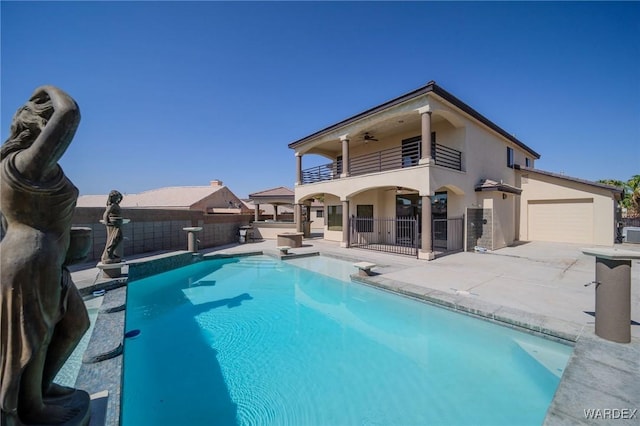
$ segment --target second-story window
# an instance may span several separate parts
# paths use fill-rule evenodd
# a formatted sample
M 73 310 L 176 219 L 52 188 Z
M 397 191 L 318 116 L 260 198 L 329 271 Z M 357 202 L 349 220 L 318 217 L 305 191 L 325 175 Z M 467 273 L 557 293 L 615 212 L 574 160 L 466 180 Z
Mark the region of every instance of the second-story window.
M 530 159 L 527 156 L 525 159 L 525 166 L 527 167 L 531 167 Z
M 515 167 L 514 166 L 514 152 L 513 148 L 509 147 L 507 147 L 507 166 L 511 168 Z

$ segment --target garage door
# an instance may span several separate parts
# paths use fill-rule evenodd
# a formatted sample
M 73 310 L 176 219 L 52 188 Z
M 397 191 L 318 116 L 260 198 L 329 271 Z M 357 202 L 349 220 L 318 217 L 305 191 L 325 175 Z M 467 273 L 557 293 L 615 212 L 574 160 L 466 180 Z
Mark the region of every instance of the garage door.
M 575 243 L 593 243 L 593 199 L 576 199 L 559 201 L 549 200 L 530 200 L 528 204 L 528 230 L 529 240 L 536 241 L 545 241 Z

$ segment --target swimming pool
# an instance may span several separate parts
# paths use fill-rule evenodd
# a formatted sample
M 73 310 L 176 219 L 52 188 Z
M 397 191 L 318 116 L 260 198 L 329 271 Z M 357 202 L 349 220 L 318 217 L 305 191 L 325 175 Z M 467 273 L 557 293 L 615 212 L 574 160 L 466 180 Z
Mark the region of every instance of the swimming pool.
M 103 295 L 96 297 L 89 297 L 85 299 L 85 303 L 90 321 L 90 326 L 85 334 L 56 376 L 54 382 L 65 386 L 74 387 L 82 362 L 82 358 L 85 351 L 89 344 L 91 336 L 93 332 L 101 304 L 103 300 Z
M 160 424 L 224 424 L 333 425 L 371 424 L 392 425 L 541 424 L 572 349 L 571 347 L 365 286 L 343 281 L 261 255 L 247 258 L 209 260 L 128 284 L 126 330 L 141 329 L 140 336 L 125 341 L 122 425 Z

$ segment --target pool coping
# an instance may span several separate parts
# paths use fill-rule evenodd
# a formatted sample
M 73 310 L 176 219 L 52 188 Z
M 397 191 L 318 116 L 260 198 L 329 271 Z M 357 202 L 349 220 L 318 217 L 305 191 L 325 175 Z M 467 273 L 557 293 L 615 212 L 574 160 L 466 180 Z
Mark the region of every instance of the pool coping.
M 436 306 L 572 345 L 574 349 L 565 369 L 544 420 L 544 425 L 567 424 L 593 424 L 593 419 L 588 419 L 586 409 L 605 410 L 617 409 L 617 413 L 625 413 L 629 417 L 635 409 L 640 407 L 640 385 L 637 359 L 640 359 L 640 342 L 635 337 L 630 344 L 618 344 L 604 340 L 595 335 L 593 328 L 550 317 L 471 298 L 467 295 L 447 293 L 439 290 L 414 285 L 387 278 L 382 274 L 365 277 L 354 274 L 349 278 L 354 282 L 374 287 Z M 109 366 L 92 375 L 83 375 L 82 381 L 79 375 L 76 387 L 86 389 L 97 389 L 104 380 L 104 374 L 117 379 L 117 387 L 110 386 L 114 398 L 108 399 L 105 426 L 120 426 L 120 399 L 123 374 L 123 353 L 111 358 Z M 125 311 L 121 311 L 121 321 L 100 321 L 100 316 L 118 314 L 100 311 L 87 351 L 91 348 L 96 335 L 114 337 L 124 344 Z M 282 256 L 267 250 L 227 253 L 221 252 L 196 256 L 201 260 L 242 257 L 258 255 L 266 255 L 284 260 L 311 255 L 316 256 L 320 253 Z M 126 286 L 122 290 L 126 301 L 127 278 L 120 278 L 114 283 L 105 283 L 116 288 Z M 159 258 L 173 257 L 170 253 L 137 260 L 137 264 L 152 262 Z M 633 421 L 638 417 L 635 413 L 635 418 L 618 417 L 618 424 L 626 424 L 625 420 Z M 354 259 L 336 255 L 323 255 L 328 257 L 349 261 Z M 627 374 L 634 369 L 636 374 Z M 104 288 L 104 284 L 93 286 Z M 185 254 L 178 251 L 177 256 Z

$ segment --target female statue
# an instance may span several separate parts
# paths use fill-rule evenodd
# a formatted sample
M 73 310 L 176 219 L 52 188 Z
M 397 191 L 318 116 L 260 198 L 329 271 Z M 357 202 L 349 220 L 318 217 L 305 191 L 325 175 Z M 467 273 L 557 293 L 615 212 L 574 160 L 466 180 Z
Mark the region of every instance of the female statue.
M 119 245 L 123 239 L 123 233 L 121 229 L 123 222 L 121 215 L 121 210 L 119 204 L 123 200 L 123 196 L 118 190 L 112 190 L 109 194 L 107 203 L 107 207 L 103 215 L 103 221 L 107 228 L 107 239 L 105 249 L 101 257 L 101 261 L 104 263 L 117 263 L 122 260 L 115 252 Z
M 37 89 L 27 103 L 15 112 L 9 137 L 0 149 L 0 210 L 6 221 L 6 233 L 0 244 L 0 388 L 0 406 L 4 424 L 36 423 L 41 424 L 59 423 L 78 418 L 82 410 L 68 401 L 82 399 L 86 393 L 55 384 L 53 380 L 89 326 L 89 320 L 84 303 L 65 265 L 70 242 L 71 221 L 79 191 L 64 174 L 58 162 L 71 142 L 80 120 L 79 108 L 73 99 L 60 89 L 50 86 L 44 86 Z

